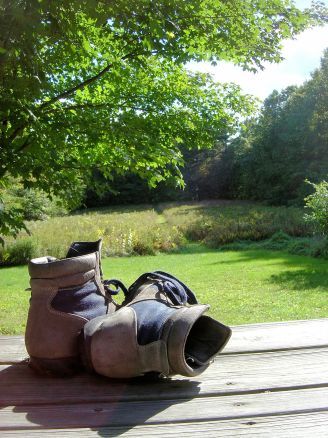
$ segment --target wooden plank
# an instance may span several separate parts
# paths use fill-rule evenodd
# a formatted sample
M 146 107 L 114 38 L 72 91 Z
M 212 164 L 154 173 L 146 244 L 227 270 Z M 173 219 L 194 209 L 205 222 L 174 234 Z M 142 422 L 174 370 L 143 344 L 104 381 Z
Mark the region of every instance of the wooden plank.
M 273 392 L 266 391 L 262 393 L 216 397 L 199 398 L 188 400 L 166 400 L 138 401 L 114 403 L 95 403 L 56 405 L 4 406 L 0 411 L 0 430 L 24 428 L 62 428 L 85 427 L 94 428 L 108 426 L 119 426 L 129 429 L 134 426 L 144 424 L 162 424 L 240 419 L 250 417 L 318 412 L 328 410 L 328 387 L 322 388 L 289 391 Z
M 117 436 L 138 438 L 147 437 L 177 437 L 175 436 L 188 437 L 193 436 L 197 437 L 201 436 L 206 438 L 229 437 L 259 437 L 282 438 L 290 437 L 297 438 L 307 438 L 310 436 L 317 438 L 326 438 L 328 427 L 328 412 L 317 412 L 317 413 L 290 415 L 282 415 L 266 417 L 251 417 L 234 420 L 211 421 L 168 424 L 146 425 L 139 425 L 132 428 L 124 427 L 103 427 L 95 429 L 86 428 L 66 429 L 40 429 L 12 431 L 14 430 L 1 431 L 1 438 L 23 436 L 27 438 L 32 437 L 55 436 L 59 438 L 92 437 L 100 436 L 113 437 Z
M 282 350 L 300 348 L 308 348 L 320 346 L 328 346 L 328 318 L 323 319 L 280 322 L 247 325 L 237 326 L 233 327 L 233 333 L 230 341 L 224 351 L 225 354 L 264 351 Z
M 328 346 L 328 318 L 324 319 L 299 321 L 280 322 L 237 326 L 233 326 L 233 335 L 222 354 L 227 354 L 281 350 L 300 348 L 308 348 L 320 346 Z M 16 363 L 22 361 L 27 357 L 27 353 L 25 349 L 23 336 L 0 336 L 0 363 Z
M 28 355 L 25 348 L 24 337 L 22 336 L 0 336 L 0 363 L 16 363 L 26 359 Z
M 26 366 L 18 365 L 0 366 L 0 405 L 13 405 L 59 403 L 78 403 L 82 401 L 103 401 L 101 402 L 161 399 L 177 399 L 259 391 L 287 388 L 304 388 L 310 386 L 328 385 L 328 348 L 295 350 L 237 355 L 218 356 L 214 363 L 200 376 L 192 379 L 177 377 L 159 382 L 146 382 L 142 380 L 131 382 L 124 381 L 118 382 L 98 376 L 82 374 L 69 379 L 61 378 L 40 377 Z

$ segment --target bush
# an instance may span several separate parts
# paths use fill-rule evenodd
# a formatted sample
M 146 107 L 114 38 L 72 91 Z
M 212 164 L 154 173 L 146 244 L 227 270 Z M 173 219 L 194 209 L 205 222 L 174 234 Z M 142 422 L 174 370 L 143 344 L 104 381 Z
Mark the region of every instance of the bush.
M 292 254 L 304 256 L 312 256 L 313 240 L 314 239 L 308 238 L 300 238 L 298 239 L 294 239 L 289 242 L 286 247 L 286 251 Z
M 49 217 L 67 213 L 67 208 L 65 208 L 63 204 L 57 197 L 49 198 L 46 193 L 38 189 L 26 188 L 18 181 L 14 179 L 10 179 L 6 184 L 6 187 L 0 189 L 0 194 L 6 211 L 10 212 L 18 209 L 24 220 L 30 221 L 31 220 L 45 220 Z
M 305 256 L 325 258 L 328 258 L 328 240 L 326 239 L 309 237 L 292 237 L 280 231 L 274 234 L 271 238 L 256 242 L 251 240 L 245 241 L 238 241 L 224 245 L 219 249 L 224 250 L 252 250 L 256 249 L 275 250 L 285 251 L 291 254 Z
M 316 231 L 323 235 L 328 235 L 328 182 L 324 181 L 316 184 L 306 181 L 314 187 L 315 192 L 305 198 L 305 204 L 307 209 L 311 210 L 311 212 L 305 215 L 305 220 L 306 220 L 314 225 L 316 229 Z
M 300 209 L 289 207 L 266 207 L 262 206 L 252 207 L 243 206 L 233 208 L 229 207 L 223 208 L 217 212 L 206 212 L 202 217 L 191 223 L 185 226 L 185 231 L 186 237 L 193 241 L 202 241 L 206 244 L 212 247 L 218 247 L 236 241 L 247 240 L 254 241 L 258 241 L 269 238 L 280 231 L 291 236 L 301 236 L 310 235 L 312 231 L 311 224 L 305 222 Z
M 310 255 L 314 257 L 318 257 L 328 259 L 328 239 L 326 238 L 324 239 L 314 239 L 312 244 L 311 251 Z
M 25 264 L 31 259 L 38 256 L 38 248 L 36 243 L 31 239 L 27 238 L 14 241 L 4 247 L 0 247 L 0 265 L 18 265 Z
M 279 232 L 274 233 L 271 238 L 263 242 L 263 248 L 267 249 L 276 250 L 284 250 L 289 247 L 290 244 L 293 240 L 293 238 L 289 235 L 282 231 L 277 231 Z

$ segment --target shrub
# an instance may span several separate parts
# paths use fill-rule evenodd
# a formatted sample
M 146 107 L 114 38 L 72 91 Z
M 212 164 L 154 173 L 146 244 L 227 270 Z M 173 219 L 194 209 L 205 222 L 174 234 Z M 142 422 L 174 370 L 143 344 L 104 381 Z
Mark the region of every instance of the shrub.
M 279 207 L 249 206 L 247 207 L 223 208 L 216 212 L 206 211 L 200 218 L 184 226 L 185 235 L 192 241 L 202 241 L 212 247 L 218 247 L 236 241 L 244 240 L 257 241 L 269 238 L 280 231 L 291 236 L 301 236 L 310 235 L 312 230 L 311 224 L 305 222 L 300 209 L 289 207 Z
M 227 250 L 231 251 L 236 250 L 252 250 L 256 249 L 275 250 L 285 251 L 291 254 L 314 257 L 328 258 L 328 241 L 327 239 L 308 237 L 292 237 L 282 232 L 276 232 L 271 238 L 260 241 L 250 241 L 252 240 L 237 241 L 221 246 L 220 250 Z
M 24 188 L 22 184 L 17 180 L 12 178 L 7 181 L 5 186 L 0 189 L 0 193 L 5 209 L 9 212 L 18 209 L 23 217 L 23 219 L 28 221 L 33 220 L 44 220 L 51 216 L 62 215 L 67 213 L 67 209 L 61 201 L 57 197 L 49 198 L 46 193 L 41 190 L 30 188 Z
M 38 248 L 36 242 L 29 238 L 14 241 L 4 247 L 0 247 L 0 265 L 18 265 L 25 264 L 31 259 L 38 256 Z
M 306 208 L 310 210 L 311 212 L 305 215 L 305 220 L 309 222 L 314 224 L 316 231 L 323 235 L 328 235 L 328 182 L 324 181 L 316 184 L 306 181 L 314 187 L 315 192 L 305 198 L 305 202 Z
M 324 239 L 320 239 L 314 240 L 312 246 L 310 255 L 314 257 L 318 257 L 328 259 L 328 239 L 326 238 Z
M 287 251 L 291 254 L 299 255 L 304 256 L 312 256 L 313 254 L 313 239 L 309 238 L 301 238 L 297 239 L 294 239 L 290 241 L 286 248 Z
M 309 238 L 303 238 L 291 239 L 291 240 L 287 247 L 287 251 L 292 254 L 307 256 L 324 258 L 328 258 L 328 240 L 324 238 L 313 238 L 307 237 Z
M 288 248 L 293 239 L 291 236 L 282 231 L 278 231 L 271 236 L 271 238 L 264 242 L 263 243 L 263 248 L 267 249 L 276 250 L 284 250 Z
M 140 240 L 137 240 L 133 245 L 133 254 L 138 255 L 154 255 L 155 253 L 154 249 L 150 242 L 144 242 Z

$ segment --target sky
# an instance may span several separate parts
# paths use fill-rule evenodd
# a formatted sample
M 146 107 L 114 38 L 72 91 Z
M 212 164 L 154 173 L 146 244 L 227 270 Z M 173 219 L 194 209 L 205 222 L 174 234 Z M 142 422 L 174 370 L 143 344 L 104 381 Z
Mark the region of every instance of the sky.
M 211 73 L 214 79 L 221 82 L 234 82 L 241 86 L 244 92 L 256 96 L 262 100 L 264 99 L 275 89 L 279 91 L 284 88 L 290 85 L 300 85 L 306 80 L 310 78 L 310 73 L 320 65 L 320 59 L 325 48 L 328 48 L 328 25 L 309 29 L 300 34 L 293 40 L 286 40 L 283 44 L 282 56 L 284 60 L 278 64 L 265 63 L 265 69 L 256 73 L 246 72 L 231 63 L 225 62 L 219 62 L 217 66 L 211 66 L 210 63 L 194 63 L 188 65 L 190 70 Z M 298 0 L 294 2 L 301 9 L 310 5 L 310 1 L 304 0 Z

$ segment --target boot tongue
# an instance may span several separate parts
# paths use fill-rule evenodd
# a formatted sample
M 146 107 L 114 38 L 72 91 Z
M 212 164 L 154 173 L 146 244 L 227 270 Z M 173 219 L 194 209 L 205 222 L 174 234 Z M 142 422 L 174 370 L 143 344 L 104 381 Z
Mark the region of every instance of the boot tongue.
M 88 254 L 95 252 L 99 252 L 100 257 L 101 257 L 101 253 L 102 239 L 97 240 L 99 241 L 91 242 L 73 242 L 70 247 L 67 253 L 66 258 L 71 258 Z

